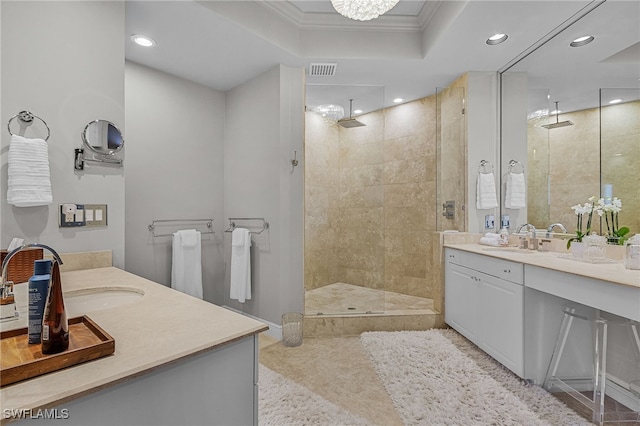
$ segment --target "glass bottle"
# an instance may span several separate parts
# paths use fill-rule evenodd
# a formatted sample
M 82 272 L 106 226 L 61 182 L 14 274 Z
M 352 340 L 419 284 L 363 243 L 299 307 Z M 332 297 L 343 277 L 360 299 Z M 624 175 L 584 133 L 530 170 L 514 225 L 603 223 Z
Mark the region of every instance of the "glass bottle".
M 626 268 L 632 270 L 640 270 L 640 234 L 636 234 L 635 236 L 629 239 L 626 243 L 625 254 L 625 258 L 624 263 Z
M 51 283 L 48 294 L 43 318 L 42 333 L 42 354 L 53 354 L 62 352 L 68 349 L 69 341 L 69 332 L 67 316 L 64 304 L 60 274 L 58 262 L 54 262 L 51 274 Z

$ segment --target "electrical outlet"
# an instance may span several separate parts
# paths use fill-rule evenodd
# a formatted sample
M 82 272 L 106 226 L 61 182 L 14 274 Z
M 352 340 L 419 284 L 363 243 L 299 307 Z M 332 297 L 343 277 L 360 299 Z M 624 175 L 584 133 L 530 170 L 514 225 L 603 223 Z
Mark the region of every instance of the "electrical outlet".
M 492 215 L 486 215 L 485 218 L 485 229 L 494 229 L 495 227 L 495 217 Z
M 510 219 L 509 215 L 502 215 L 501 218 L 501 224 L 500 228 L 509 229 L 510 227 Z
M 60 204 L 59 215 L 59 227 L 65 228 L 68 227 L 80 227 L 85 226 L 86 222 L 85 223 L 84 207 L 83 205 L 70 203 Z

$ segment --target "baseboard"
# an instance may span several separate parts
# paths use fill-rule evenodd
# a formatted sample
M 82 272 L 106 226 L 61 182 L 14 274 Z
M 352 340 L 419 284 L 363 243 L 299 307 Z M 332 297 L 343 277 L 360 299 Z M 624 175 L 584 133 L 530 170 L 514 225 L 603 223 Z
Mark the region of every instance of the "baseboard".
M 265 323 L 269 326 L 269 329 L 266 331 L 264 333 L 278 340 L 282 340 L 282 326 L 278 324 L 275 324 L 265 320 L 246 313 L 226 305 L 222 305 L 223 308 L 230 310 L 234 312 L 251 318 Z

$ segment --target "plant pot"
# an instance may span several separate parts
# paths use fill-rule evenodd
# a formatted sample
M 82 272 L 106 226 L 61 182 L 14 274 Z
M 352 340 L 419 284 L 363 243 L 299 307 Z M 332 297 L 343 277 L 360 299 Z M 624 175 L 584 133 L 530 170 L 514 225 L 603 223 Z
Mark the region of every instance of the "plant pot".
M 584 243 L 575 241 L 571 243 L 570 250 L 573 257 L 573 258 L 581 260 L 583 259 L 584 249 Z
M 608 237 L 607 238 L 607 244 L 614 245 L 621 245 L 621 238 L 616 236 L 610 236 Z

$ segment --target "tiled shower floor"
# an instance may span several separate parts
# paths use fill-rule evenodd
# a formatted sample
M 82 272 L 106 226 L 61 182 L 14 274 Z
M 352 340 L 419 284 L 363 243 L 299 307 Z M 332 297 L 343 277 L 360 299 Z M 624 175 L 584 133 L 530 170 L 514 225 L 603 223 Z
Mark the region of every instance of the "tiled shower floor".
M 408 314 L 412 315 L 421 314 L 433 314 L 433 300 L 425 298 L 363 287 L 339 282 L 305 292 L 305 315 L 332 315 L 367 314 L 365 313 L 396 315 Z

